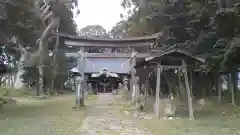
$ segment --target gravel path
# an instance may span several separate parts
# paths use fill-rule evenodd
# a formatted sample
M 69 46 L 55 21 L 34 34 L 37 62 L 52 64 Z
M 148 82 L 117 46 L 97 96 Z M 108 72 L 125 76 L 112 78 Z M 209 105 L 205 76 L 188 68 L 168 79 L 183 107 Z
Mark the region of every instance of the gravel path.
M 117 95 L 107 94 L 99 94 L 98 97 L 96 104 L 90 110 L 87 116 L 83 122 L 81 128 L 77 131 L 82 135 L 152 135 L 150 132 L 145 129 L 139 129 L 137 126 L 136 120 L 132 119 L 124 120 L 117 116 L 117 114 L 116 109 L 115 109 L 108 104 L 111 103 L 117 98 Z

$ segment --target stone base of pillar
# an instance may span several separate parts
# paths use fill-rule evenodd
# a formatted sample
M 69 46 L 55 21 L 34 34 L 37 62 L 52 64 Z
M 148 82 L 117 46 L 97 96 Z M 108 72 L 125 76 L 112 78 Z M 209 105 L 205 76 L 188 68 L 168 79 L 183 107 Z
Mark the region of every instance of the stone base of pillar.
M 76 105 L 71 108 L 76 111 L 81 110 L 81 106 L 80 105 Z

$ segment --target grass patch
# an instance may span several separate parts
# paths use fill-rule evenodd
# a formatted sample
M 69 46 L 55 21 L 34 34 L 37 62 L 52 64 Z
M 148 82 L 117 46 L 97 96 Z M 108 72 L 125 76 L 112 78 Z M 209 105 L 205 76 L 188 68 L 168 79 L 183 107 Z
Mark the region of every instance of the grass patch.
M 196 103 L 194 106 L 196 120 L 188 120 L 188 113 L 187 108 L 177 108 L 176 116 L 179 119 L 173 120 L 156 120 L 153 116 L 153 119 L 140 119 L 137 125 L 143 129 L 146 128 L 150 130 L 154 135 L 224 135 L 222 134 L 231 135 L 236 135 L 240 134 L 240 107 L 235 107 L 228 103 L 226 104 L 207 104 L 204 106 L 199 108 Z M 117 102 L 119 110 L 120 115 L 126 117 L 124 111 L 132 112 L 132 106 L 129 105 L 130 100 L 126 98 L 119 98 Z M 149 99 L 145 109 L 150 116 L 153 112 L 153 105 L 155 100 Z M 128 96 L 123 96 L 126 97 Z M 181 104 L 183 103 L 178 103 Z
M 29 134 L 42 135 L 63 135 L 72 134 L 76 133 L 77 129 L 81 127 L 82 120 L 85 118 L 88 109 L 91 105 L 95 103 L 95 96 L 90 94 L 88 98 L 85 102 L 86 106 L 81 109 L 83 110 L 77 111 L 73 111 L 72 108 L 75 103 L 75 95 L 63 95 L 61 96 L 52 97 L 45 100 L 38 100 L 32 99 L 25 97 L 18 97 L 14 98 L 17 102 L 17 104 L 8 104 L 4 105 L 0 111 L 0 135 L 25 135 Z
M 142 127 L 150 129 L 154 134 L 159 135 L 157 134 L 166 135 L 193 135 L 191 134 L 197 135 L 201 135 L 205 134 L 210 135 L 220 135 L 227 134 L 229 135 L 240 134 L 240 125 L 238 124 L 240 121 L 240 109 L 239 107 L 235 107 L 230 104 L 219 105 L 214 104 L 210 105 L 206 105 L 200 109 L 195 109 L 195 114 L 196 120 L 188 120 L 188 113 L 187 109 L 183 111 L 181 109 L 177 111 L 175 116 L 179 118 L 175 120 L 163 120 L 149 119 L 151 120 L 141 119 L 138 124 Z
M 219 118 L 215 117 L 207 120 L 208 119 L 202 120 L 197 120 L 191 121 L 187 119 L 171 120 L 140 120 L 140 124 L 143 128 L 147 128 L 157 135 L 159 134 L 164 135 L 188 135 L 192 134 L 197 135 L 201 135 L 205 134 L 210 135 L 221 135 L 226 134 L 230 135 L 239 134 L 240 132 L 240 127 L 238 123 L 240 122 L 240 119 L 230 120 L 227 118 Z
M 27 96 L 36 96 L 36 90 L 32 89 L 22 88 L 24 89 L 18 89 L 10 88 L 8 89 L 4 88 L 0 88 L 0 93 L 2 92 L 6 93 L 2 96 L 16 97 Z

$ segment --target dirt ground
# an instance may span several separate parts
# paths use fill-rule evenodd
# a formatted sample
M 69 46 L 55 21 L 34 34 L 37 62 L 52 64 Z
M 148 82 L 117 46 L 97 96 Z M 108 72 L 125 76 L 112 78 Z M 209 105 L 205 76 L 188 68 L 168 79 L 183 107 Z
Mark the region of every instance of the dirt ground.
M 116 101 L 120 98 L 119 95 L 117 95 L 109 93 L 102 93 L 98 95 L 98 96 L 96 104 L 92 107 L 88 113 L 87 117 L 85 118 L 81 127 L 79 130 L 80 135 L 153 135 L 148 129 L 139 127 L 138 125 L 138 121 L 132 117 L 126 117 L 124 118 L 119 115 L 119 111 L 120 105 L 119 107 Z
M 79 127 L 81 126 L 82 122 L 86 115 L 88 110 L 95 101 L 95 97 L 91 95 L 86 101 L 86 107 L 83 107 L 81 111 L 77 111 L 71 110 L 75 102 L 75 95 L 63 95 L 61 96 L 57 96 L 49 98 L 50 99 L 40 100 L 32 99 L 28 97 L 18 97 L 12 98 L 18 102 L 4 105 L 0 110 L 0 134 L 3 135 L 64 135 L 75 134 Z
M 96 96 L 90 95 L 86 101 L 86 106 L 79 111 L 74 111 L 72 110 L 75 100 L 75 95 L 65 95 L 53 97 L 43 100 L 38 100 L 25 97 L 18 97 L 14 99 L 18 102 L 12 104 L 8 104 L 2 107 L 0 111 L 0 135 L 240 135 L 240 108 L 227 104 L 218 105 L 212 104 L 207 104 L 203 107 L 199 108 L 194 103 L 196 120 L 187 120 L 187 110 L 177 110 L 176 115 L 176 119 L 172 120 L 157 120 L 153 117 L 152 112 L 153 109 L 150 102 L 150 100 L 146 107 L 145 112 L 141 113 L 140 119 L 133 118 L 134 111 L 134 107 L 129 104 L 130 100 L 128 100 L 120 93 L 116 95 L 108 94 L 100 94 Z

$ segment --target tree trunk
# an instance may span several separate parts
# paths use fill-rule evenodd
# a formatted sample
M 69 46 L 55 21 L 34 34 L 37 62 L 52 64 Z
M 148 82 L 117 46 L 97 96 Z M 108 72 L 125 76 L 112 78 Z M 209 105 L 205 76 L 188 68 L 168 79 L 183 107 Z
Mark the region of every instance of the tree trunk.
M 57 36 L 56 39 L 56 43 L 54 47 L 53 54 L 53 61 L 54 61 L 56 65 L 54 65 L 55 69 L 54 67 L 54 70 L 57 70 L 56 66 L 57 66 L 56 57 L 56 53 L 58 52 L 59 40 L 59 36 Z M 49 91 L 48 95 L 51 95 L 52 90 L 53 92 L 54 86 L 54 82 L 56 77 L 56 73 L 54 77 L 52 80 L 51 86 L 51 90 Z M 56 31 L 57 33 L 59 29 L 59 26 Z
M 51 14 L 52 12 L 51 10 L 50 13 L 47 15 L 51 15 L 50 16 L 47 17 L 53 17 L 49 20 L 51 21 L 44 30 L 39 39 L 38 46 L 39 47 L 38 50 L 40 57 L 39 55 L 40 59 L 40 62 L 38 66 L 39 70 L 39 93 L 41 97 L 43 94 L 43 70 L 44 58 L 45 60 L 44 56 L 46 56 L 48 51 L 46 50 L 48 50 L 47 45 L 48 45 L 48 41 L 47 41 L 49 33 L 59 24 L 60 20 L 60 18 L 58 17 L 52 16 Z M 46 19 L 40 18 L 44 20 Z
M 17 89 L 22 89 L 24 87 L 24 83 L 22 81 L 21 77 L 24 73 L 23 66 L 22 68 L 23 63 L 26 59 L 25 60 L 26 56 L 25 58 L 26 53 L 25 55 L 22 51 L 18 66 L 17 70 L 18 69 L 16 74 L 15 77 L 14 88 Z
M 186 66 L 185 62 L 183 60 L 183 64 L 184 72 L 183 70 L 184 73 L 185 85 L 187 93 L 188 101 L 189 116 L 189 119 L 192 119 L 190 120 L 194 119 L 193 111 L 192 100 L 192 95 L 191 94 L 189 82 L 187 72 L 188 72 Z

